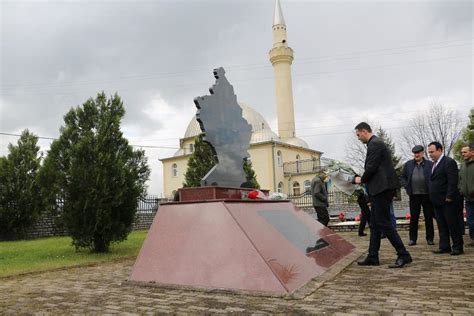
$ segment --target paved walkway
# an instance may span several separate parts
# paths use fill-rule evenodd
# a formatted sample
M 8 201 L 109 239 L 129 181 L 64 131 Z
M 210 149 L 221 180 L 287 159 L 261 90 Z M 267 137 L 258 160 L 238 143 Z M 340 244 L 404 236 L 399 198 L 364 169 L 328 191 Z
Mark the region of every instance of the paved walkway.
M 83 267 L 0 279 L 0 314 L 154 314 L 159 313 L 188 314 L 231 313 L 248 314 L 330 314 L 340 315 L 381 314 L 412 315 L 416 314 L 439 315 L 448 315 L 457 314 L 474 315 L 474 247 L 466 248 L 465 255 L 455 257 L 448 255 L 435 255 L 430 252 L 437 247 L 427 245 L 423 242 L 416 246 L 410 248 L 415 263 L 401 269 L 388 269 L 387 265 L 393 261 L 395 256 L 387 240 L 382 241 L 381 266 L 375 267 L 360 267 L 354 262 L 334 278 L 328 281 L 307 297 L 300 299 L 291 299 L 167 289 L 152 287 L 140 287 L 124 283 L 128 276 L 133 261 L 129 260 L 90 267 Z M 367 247 L 368 237 L 357 237 L 356 232 L 340 233 L 363 250 Z M 407 240 L 407 232 L 401 232 L 403 239 Z

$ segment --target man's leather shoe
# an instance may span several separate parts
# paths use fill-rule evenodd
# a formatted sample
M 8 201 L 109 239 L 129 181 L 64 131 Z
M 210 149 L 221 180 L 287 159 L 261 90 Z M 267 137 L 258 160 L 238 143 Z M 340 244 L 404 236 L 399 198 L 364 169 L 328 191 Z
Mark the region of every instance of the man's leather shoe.
M 410 240 L 408 244 L 409 246 L 413 246 L 416 245 L 416 241 L 412 240 Z
M 413 261 L 410 255 L 406 256 L 399 256 L 396 260 L 394 264 L 390 265 L 389 264 L 389 268 L 401 268 L 407 264 L 411 263 Z
M 359 233 L 358 235 L 362 237 L 363 236 L 367 236 L 367 234 L 365 233 Z
M 463 254 L 465 252 L 462 250 L 453 250 L 450 254 L 453 256 L 455 256 Z
M 432 240 L 427 240 L 427 244 L 430 245 L 434 245 L 434 241 Z
M 442 254 L 449 253 L 452 251 L 448 249 L 447 250 L 437 249 L 439 250 L 435 250 L 434 249 L 433 254 Z
M 359 260 L 358 265 L 363 266 L 376 266 L 380 265 L 379 261 L 380 260 L 376 259 L 369 258 L 368 257 L 362 261 L 360 261 Z

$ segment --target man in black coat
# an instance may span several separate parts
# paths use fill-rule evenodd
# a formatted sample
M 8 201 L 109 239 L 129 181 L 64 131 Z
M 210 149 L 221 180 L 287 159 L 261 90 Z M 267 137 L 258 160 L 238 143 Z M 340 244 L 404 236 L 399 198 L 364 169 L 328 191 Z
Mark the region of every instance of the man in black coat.
M 365 144 L 367 144 L 367 154 L 365 162 L 364 171 L 362 177 L 357 176 L 353 179 L 356 184 L 365 183 L 372 207 L 370 218 L 370 237 L 368 257 L 357 264 L 365 266 L 375 265 L 379 265 L 379 259 L 378 254 L 380 247 L 382 231 L 397 252 L 397 258 L 394 264 L 388 266 L 391 268 L 400 268 L 413 261 L 406 249 L 396 229 L 392 224 L 390 214 L 390 207 L 396 190 L 398 186 L 398 180 L 392 163 L 390 151 L 383 140 L 372 134 L 371 128 L 366 122 L 361 122 L 355 128 L 358 139 Z
M 430 201 L 429 194 L 429 183 L 431 175 L 431 171 L 433 166 L 432 162 L 424 158 L 424 147 L 420 145 L 417 145 L 413 147 L 412 151 L 414 155 L 414 159 L 407 161 L 405 164 L 400 177 L 400 182 L 409 196 L 410 214 L 409 246 L 416 245 L 417 242 L 419 218 L 422 206 L 424 215 L 426 234 L 426 240 L 429 245 L 434 245 L 433 239 L 434 237 L 433 214 L 433 207 Z
M 439 249 L 433 252 L 437 254 L 448 253 L 452 255 L 458 255 L 463 254 L 463 240 L 461 228 L 459 221 L 459 206 L 461 199 L 458 189 L 458 170 L 456 162 L 451 158 L 443 155 L 443 147 L 439 142 L 435 141 L 428 145 L 428 154 L 434 163 L 430 180 L 430 199 L 433 204 L 435 213 L 437 219 L 439 235 Z M 450 237 L 452 241 L 452 248 L 450 242 Z

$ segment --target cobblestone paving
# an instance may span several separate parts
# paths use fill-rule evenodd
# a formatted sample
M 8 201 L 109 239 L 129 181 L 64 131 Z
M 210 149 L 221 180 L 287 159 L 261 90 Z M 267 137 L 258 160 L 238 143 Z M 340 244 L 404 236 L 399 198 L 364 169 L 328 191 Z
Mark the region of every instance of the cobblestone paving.
M 437 247 L 427 245 L 422 240 L 417 246 L 409 247 L 415 262 L 402 269 L 388 269 L 387 265 L 394 261 L 395 255 L 387 240 L 382 240 L 381 267 L 360 267 L 354 262 L 334 278 L 328 281 L 311 294 L 301 299 L 293 299 L 157 288 L 136 286 L 125 283 L 134 261 L 128 260 L 89 267 L 82 267 L 0 279 L 0 314 L 36 314 L 40 315 L 73 314 L 115 314 L 132 315 L 172 313 L 177 314 L 204 314 L 225 313 L 248 314 L 289 314 L 372 315 L 376 314 L 413 315 L 417 314 L 436 315 L 474 315 L 474 247 L 466 247 L 465 255 L 453 257 L 449 255 L 435 255 L 430 252 Z M 357 237 L 355 232 L 340 234 L 362 249 L 367 249 L 368 237 Z M 407 241 L 407 232 L 401 232 L 403 239 Z

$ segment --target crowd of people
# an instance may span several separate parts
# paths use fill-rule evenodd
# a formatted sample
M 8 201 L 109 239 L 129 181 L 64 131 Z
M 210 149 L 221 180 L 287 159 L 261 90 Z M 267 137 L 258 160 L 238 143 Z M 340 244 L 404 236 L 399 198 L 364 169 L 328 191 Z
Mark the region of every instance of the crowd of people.
M 362 213 L 359 235 L 364 236 L 365 222 L 369 222 L 370 232 L 368 256 L 357 264 L 364 266 L 379 265 L 379 251 L 382 238 L 387 237 L 397 254 L 397 258 L 390 268 L 400 268 L 414 261 L 397 231 L 393 213 L 393 200 L 396 191 L 401 185 L 406 191 L 409 197 L 410 215 L 410 222 L 408 246 L 415 246 L 418 241 L 418 227 L 421 211 L 423 211 L 426 232 L 425 237 L 428 245 L 435 245 L 434 221 L 437 225 L 439 238 L 438 247 L 433 253 L 456 256 L 464 253 L 463 237 L 465 229 L 463 209 L 465 208 L 470 240 L 469 246 L 474 246 L 474 143 L 463 145 L 461 153 L 463 158 L 460 169 L 453 159 L 445 155 L 441 143 L 434 141 L 428 144 L 427 149 L 430 160 L 424 158 L 425 149 L 422 144 L 412 147 L 413 158 L 404 164 L 400 177 L 396 174 L 389 149 L 382 139 L 373 134 L 369 124 L 361 122 L 355 128 L 357 138 L 367 146 L 367 151 L 363 175 L 354 177 L 353 183 L 362 185 L 365 190 L 357 194 Z M 316 213 L 320 222 L 327 226 L 329 221 L 327 191 L 324 182 L 326 176 L 322 171 L 312 181 L 311 192 Z

